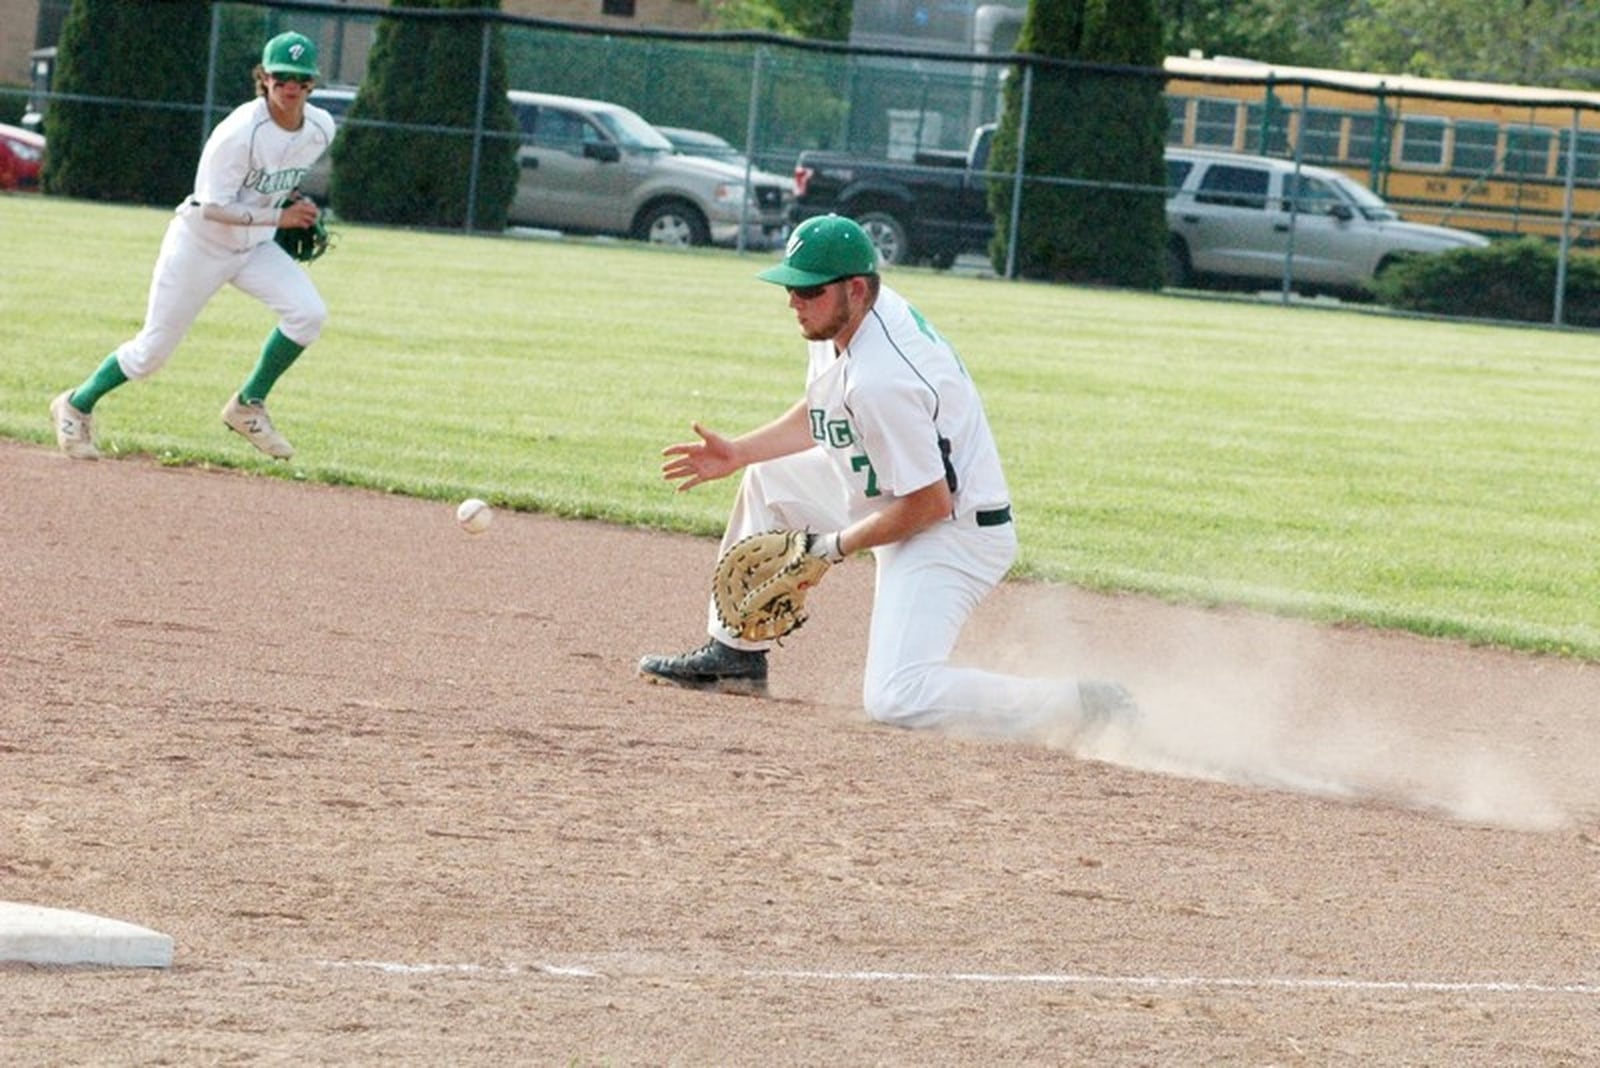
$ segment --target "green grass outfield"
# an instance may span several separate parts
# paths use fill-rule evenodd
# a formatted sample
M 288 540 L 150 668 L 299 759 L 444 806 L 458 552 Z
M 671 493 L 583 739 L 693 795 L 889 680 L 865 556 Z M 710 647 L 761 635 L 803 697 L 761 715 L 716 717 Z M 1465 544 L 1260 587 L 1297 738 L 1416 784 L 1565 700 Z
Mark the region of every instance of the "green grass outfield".
M 1359 311 L 1040 286 L 900 269 L 890 279 L 955 343 L 983 390 L 1012 483 L 1023 548 L 1018 575 L 1393 628 L 1580 657 L 1600 656 L 1600 335 L 1429 321 Z M 218 295 L 162 374 L 114 393 L 96 411 L 102 449 L 183 464 L 208 464 L 449 500 L 475 494 L 507 507 L 709 534 L 720 530 L 733 481 L 678 495 L 659 479 L 660 447 L 686 437 L 691 419 L 734 433 L 779 413 L 802 388 L 803 349 L 781 291 L 752 279 L 772 255 L 660 251 L 630 244 L 477 238 L 342 225 L 334 252 L 310 268 L 332 310 L 327 332 L 272 394 L 273 415 L 300 451 L 291 465 L 270 462 L 222 428 L 216 412 L 249 371 L 272 316 L 231 288 Z M 166 211 L 1 195 L 0 435 L 43 444 L 53 441 L 45 405 L 138 329 Z

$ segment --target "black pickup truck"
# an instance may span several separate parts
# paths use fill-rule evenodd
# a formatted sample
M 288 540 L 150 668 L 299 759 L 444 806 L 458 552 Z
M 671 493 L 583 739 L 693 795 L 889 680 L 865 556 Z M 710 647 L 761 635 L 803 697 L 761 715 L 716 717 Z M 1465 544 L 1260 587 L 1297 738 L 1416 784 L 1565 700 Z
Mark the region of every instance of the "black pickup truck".
M 820 151 L 802 152 L 795 167 L 796 198 L 789 214 L 794 225 L 814 216 L 834 212 L 854 218 L 874 241 L 883 264 L 929 262 L 942 269 L 950 266 L 961 252 L 985 252 L 994 228 L 987 204 L 988 177 L 985 173 L 994 126 L 990 123 L 975 129 L 967 152 L 920 150 L 910 163 Z

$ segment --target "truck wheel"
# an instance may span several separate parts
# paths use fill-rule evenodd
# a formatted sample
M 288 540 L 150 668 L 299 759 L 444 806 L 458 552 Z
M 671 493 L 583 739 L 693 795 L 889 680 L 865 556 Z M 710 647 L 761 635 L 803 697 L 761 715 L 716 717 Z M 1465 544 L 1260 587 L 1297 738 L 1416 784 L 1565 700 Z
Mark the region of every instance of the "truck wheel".
M 877 250 L 880 262 L 884 267 L 908 262 L 910 250 L 906 229 L 896 217 L 884 211 L 868 211 L 856 217 L 857 222 L 865 232 Z
M 704 217 L 696 207 L 686 201 L 671 199 L 649 206 L 637 219 L 634 226 L 634 237 L 651 243 L 672 246 L 696 246 L 709 244 L 709 229 Z
M 1406 253 L 1392 253 L 1385 256 L 1374 270 L 1372 280 L 1376 281 L 1384 276 L 1391 270 L 1409 258 Z

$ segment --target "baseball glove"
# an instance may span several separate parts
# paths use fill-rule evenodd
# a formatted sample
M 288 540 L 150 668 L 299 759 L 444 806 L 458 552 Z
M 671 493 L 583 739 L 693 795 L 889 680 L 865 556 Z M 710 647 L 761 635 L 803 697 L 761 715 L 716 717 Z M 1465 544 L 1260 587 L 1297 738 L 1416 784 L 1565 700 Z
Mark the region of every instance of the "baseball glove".
M 330 236 L 321 215 L 309 226 L 288 228 L 280 227 L 275 231 L 274 240 L 295 260 L 306 263 L 312 262 L 324 254 L 330 246 Z
M 802 625 L 807 618 L 804 609 L 808 591 L 820 581 L 831 565 L 827 559 L 807 551 L 811 535 L 797 530 L 780 530 L 750 535 L 731 546 L 718 562 L 713 577 L 713 597 L 720 622 L 747 642 L 779 639 Z

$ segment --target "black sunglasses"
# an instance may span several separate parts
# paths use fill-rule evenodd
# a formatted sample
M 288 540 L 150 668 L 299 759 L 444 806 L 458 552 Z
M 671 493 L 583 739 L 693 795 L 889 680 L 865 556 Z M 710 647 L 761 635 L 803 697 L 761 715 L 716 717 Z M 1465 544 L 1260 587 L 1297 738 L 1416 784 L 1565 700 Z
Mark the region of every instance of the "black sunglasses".
M 829 282 L 824 284 L 799 287 L 785 286 L 788 295 L 807 301 L 818 299 L 834 282 Z
M 315 76 L 295 73 L 278 73 L 270 72 L 272 78 L 278 82 L 295 83 L 303 85 L 309 84 L 315 80 Z

